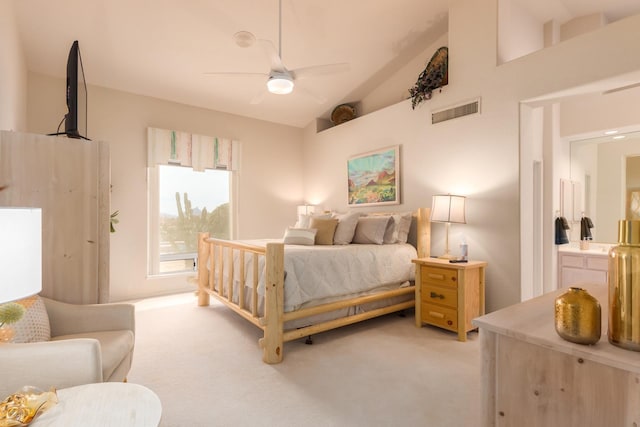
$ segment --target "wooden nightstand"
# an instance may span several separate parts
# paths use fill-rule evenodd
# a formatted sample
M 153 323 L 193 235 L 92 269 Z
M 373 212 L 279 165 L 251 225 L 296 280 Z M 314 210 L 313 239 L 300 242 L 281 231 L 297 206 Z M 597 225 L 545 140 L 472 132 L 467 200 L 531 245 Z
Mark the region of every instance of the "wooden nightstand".
M 452 331 L 457 332 L 459 341 L 466 341 L 466 333 L 476 328 L 472 323 L 472 319 L 485 314 L 485 272 L 486 262 L 478 261 L 469 261 L 465 263 L 450 263 L 447 259 L 427 258 L 420 258 L 412 261 L 416 264 L 415 309 L 416 326 L 421 327 L 425 323 L 443 328 Z

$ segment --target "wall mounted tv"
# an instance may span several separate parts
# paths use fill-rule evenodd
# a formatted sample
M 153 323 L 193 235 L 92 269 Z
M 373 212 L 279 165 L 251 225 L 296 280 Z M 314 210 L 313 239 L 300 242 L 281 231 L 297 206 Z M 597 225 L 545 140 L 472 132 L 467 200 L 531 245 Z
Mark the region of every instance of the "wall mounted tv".
M 71 138 L 80 138 L 88 140 L 87 127 L 87 90 L 82 61 L 78 42 L 77 40 L 72 43 L 67 62 L 66 87 L 66 103 L 68 111 L 58 127 L 58 132 L 49 135 L 66 135 Z M 65 127 L 64 132 L 60 132 L 60 126 L 63 120 Z

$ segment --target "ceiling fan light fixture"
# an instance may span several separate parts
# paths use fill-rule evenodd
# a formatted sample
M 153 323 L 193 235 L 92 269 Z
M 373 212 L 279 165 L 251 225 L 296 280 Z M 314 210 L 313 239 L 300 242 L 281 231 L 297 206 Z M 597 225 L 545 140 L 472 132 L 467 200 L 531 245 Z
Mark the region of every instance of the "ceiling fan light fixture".
M 284 75 L 276 75 L 270 77 L 267 82 L 267 87 L 269 92 L 275 94 L 288 94 L 292 92 L 294 87 L 294 83 L 291 77 Z

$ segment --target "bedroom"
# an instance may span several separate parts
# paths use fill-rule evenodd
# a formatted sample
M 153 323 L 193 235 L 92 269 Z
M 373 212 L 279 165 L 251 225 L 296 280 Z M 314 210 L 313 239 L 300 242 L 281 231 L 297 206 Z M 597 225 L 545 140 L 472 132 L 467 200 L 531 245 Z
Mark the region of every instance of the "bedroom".
M 153 126 L 215 136 L 235 135 L 247 146 L 243 158 L 245 174 L 239 194 L 239 238 L 277 236 L 295 219 L 296 205 L 310 199 L 327 209 L 346 210 L 346 198 L 340 172 L 348 156 L 395 144 L 402 145 L 402 207 L 413 209 L 428 203 L 432 194 L 459 192 L 468 196 L 468 224 L 452 229 L 452 246 L 456 248 L 461 233 L 469 240 L 470 256 L 489 261 L 487 300 L 488 311 L 520 301 L 520 287 L 519 148 L 519 101 L 639 70 L 634 58 L 623 53 L 632 49 L 633 17 L 496 67 L 495 30 L 495 8 L 458 2 L 449 9 L 448 33 L 429 43 L 407 66 L 363 100 L 377 105 L 405 90 L 439 46 L 450 46 L 449 86 L 413 112 L 406 102 L 385 101 L 391 105 L 335 128 L 317 134 L 315 123 L 299 128 L 246 118 L 90 85 L 91 99 L 90 127 L 93 138 L 112 142 L 112 208 L 120 211 L 119 231 L 111 240 L 111 298 L 116 301 L 189 289 L 182 279 L 146 277 L 146 235 L 139 231 L 146 230 L 145 127 Z M 64 112 L 63 86 L 59 79 L 28 71 L 15 27 L 4 24 L 3 49 L 9 57 L 3 61 L 3 79 L 2 128 L 42 133 L 51 132 Z M 427 125 L 429 111 L 481 97 L 482 114 L 437 125 Z M 434 227 L 433 252 L 442 251 L 442 227 Z M 606 64 L 588 51 L 598 45 L 610 55 Z M 278 174 L 269 168 L 270 183 L 259 178 L 266 173 L 265 157 L 275 163 Z M 66 53 L 61 54 L 59 66 L 62 70 Z M 268 215 L 263 211 L 262 206 L 271 206 Z M 274 196 L 283 203 L 272 204 Z M 589 69 L 589 75 L 575 71 Z M 258 219 L 251 213 L 262 212 Z M 85 52 L 85 62 L 91 53 Z
M 470 257 L 487 260 L 487 309 L 491 311 L 521 301 L 522 258 L 526 258 L 520 246 L 521 234 L 526 225 L 521 225 L 520 154 L 520 101 L 639 71 L 640 57 L 626 53 L 636 51 L 639 19 L 637 15 L 496 67 L 496 2 L 457 1 L 450 4 L 447 34 L 426 44 L 414 61 L 407 62 L 408 81 L 413 81 L 435 49 L 446 44 L 450 50 L 449 85 L 420 108 L 412 111 L 408 102 L 395 102 L 334 129 L 316 133 L 315 122 L 300 128 L 261 121 L 96 86 L 90 86 L 92 101 L 91 123 L 92 137 L 112 142 L 112 207 L 120 211 L 119 231 L 112 237 L 111 297 L 115 301 L 192 289 L 183 279 L 146 277 L 146 237 L 145 128 L 151 126 L 180 129 L 206 135 L 235 135 L 247 145 L 243 167 L 245 171 L 240 194 L 239 237 L 274 237 L 293 221 L 297 205 L 308 199 L 335 210 L 346 210 L 345 189 L 340 175 L 347 157 L 381 147 L 402 144 L 403 208 L 411 209 L 426 205 L 434 193 L 461 192 L 469 197 L 466 225 L 452 229 L 452 243 L 455 248 L 462 232 L 468 240 Z M 15 30 L 2 24 L 2 51 L 13 56 L 0 62 L 3 78 L 0 84 L 0 128 L 41 133 L 51 132 L 64 112 L 62 80 L 28 70 Z M 429 111 L 481 96 L 483 114 L 434 126 L 428 124 Z M 406 82 L 391 79 L 368 99 L 386 98 L 384 92 L 407 88 Z M 443 227 L 434 227 L 433 253 L 443 251 Z M 270 182 L 261 180 L 268 173 Z

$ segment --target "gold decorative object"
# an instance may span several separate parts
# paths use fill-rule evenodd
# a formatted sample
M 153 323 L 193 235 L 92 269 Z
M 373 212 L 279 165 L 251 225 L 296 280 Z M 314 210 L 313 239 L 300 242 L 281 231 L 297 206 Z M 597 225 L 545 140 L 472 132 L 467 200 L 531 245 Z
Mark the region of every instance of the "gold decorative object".
M 618 224 L 618 237 L 619 245 L 610 249 L 609 256 L 608 282 L 609 286 L 609 321 L 608 338 L 610 343 L 625 349 L 636 351 L 640 351 L 640 220 L 621 220 Z
M 584 289 L 577 287 L 571 287 L 568 291 L 558 296 L 555 300 L 555 328 L 557 333 L 564 339 L 568 341 L 580 344 L 594 344 L 600 339 L 601 333 L 601 307 L 597 300 Z
M 42 392 L 36 388 L 27 386 L 20 390 L 20 391 L 9 396 L 0 403 L 0 427 L 12 427 L 16 426 L 20 427 L 29 425 L 36 416 L 49 408 L 58 402 L 56 391 Z

